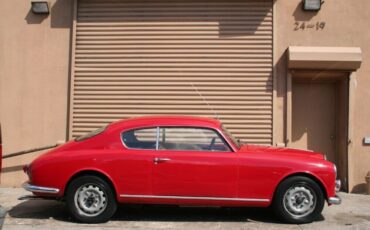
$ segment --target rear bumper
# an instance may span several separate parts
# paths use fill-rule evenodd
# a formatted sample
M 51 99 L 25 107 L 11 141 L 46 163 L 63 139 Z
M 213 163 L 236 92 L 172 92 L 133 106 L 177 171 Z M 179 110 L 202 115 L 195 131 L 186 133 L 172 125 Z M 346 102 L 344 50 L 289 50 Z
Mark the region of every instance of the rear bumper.
M 58 188 L 46 187 L 33 185 L 26 182 L 21 186 L 26 190 L 32 192 L 39 193 L 43 193 L 54 194 L 59 193 L 59 189 Z
M 334 196 L 336 197 L 329 197 L 328 200 L 328 204 L 331 205 L 337 205 L 341 204 L 341 198 L 338 196 Z

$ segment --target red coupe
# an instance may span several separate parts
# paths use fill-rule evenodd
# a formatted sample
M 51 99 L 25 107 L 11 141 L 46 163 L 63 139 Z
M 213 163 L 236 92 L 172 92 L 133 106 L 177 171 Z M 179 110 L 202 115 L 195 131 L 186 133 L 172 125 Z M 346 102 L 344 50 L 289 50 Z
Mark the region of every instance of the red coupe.
M 94 223 L 108 221 L 115 212 L 119 203 L 136 203 L 217 206 L 232 206 L 271 207 L 283 221 L 293 223 L 305 223 L 313 221 L 321 214 L 326 199 L 329 204 L 340 204 L 341 200 L 336 194 L 340 186 L 340 181 L 336 179 L 336 168 L 334 164 L 326 160 L 322 154 L 310 151 L 243 144 L 234 138 L 218 120 L 193 117 L 169 116 L 135 118 L 116 122 L 73 140 L 42 155 L 23 168 L 30 180 L 23 187 L 38 197 L 64 200 L 73 217 L 81 222 Z

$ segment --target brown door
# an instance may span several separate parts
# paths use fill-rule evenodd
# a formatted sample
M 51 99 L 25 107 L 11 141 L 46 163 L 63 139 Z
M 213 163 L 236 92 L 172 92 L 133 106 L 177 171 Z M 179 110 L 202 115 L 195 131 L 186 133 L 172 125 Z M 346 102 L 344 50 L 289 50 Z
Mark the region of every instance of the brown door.
M 336 127 L 337 122 L 336 113 L 336 87 L 335 83 L 311 83 L 293 82 L 292 89 L 292 130 L 291 147 L 298 148 L 303 148 L 324 153 L 331 162 L 336 163 Z

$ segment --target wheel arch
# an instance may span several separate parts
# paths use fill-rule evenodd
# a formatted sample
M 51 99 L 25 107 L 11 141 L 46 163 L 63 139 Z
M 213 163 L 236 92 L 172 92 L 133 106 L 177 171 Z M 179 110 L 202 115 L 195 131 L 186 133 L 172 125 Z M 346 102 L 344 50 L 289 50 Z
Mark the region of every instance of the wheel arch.
M 301 176 L 306 177 L 311 179 L 318 184 L 323 193 L 324 197 L 327 201 L 328 197 L 328 195 L 327 190 L 323 182 L 316 176 L 310 173 L 306 172 L 296 172 L 285 176 L 280 180 L 274 190 L 273 197 L 272 196 L 272 201 L 274 201 L 276 192 L 279 185 L 285 180 L 289 178 L 297 176 Z
M 86 175 L 92 176 L 96 176 L 106 181 L 111 187 L 115 197 L 116 197 L 117 200 L 117 188 L 114 183 L 112 179 L 105 173 L 97 170 L 91 169 L 86 169 L 79 171 L 72 175 L 69 179 L 65 186 L 63 196 L 65 196 L 67 191 L 68 187 L 73 180 L 79 177 L 84 176 L 88 176 Z

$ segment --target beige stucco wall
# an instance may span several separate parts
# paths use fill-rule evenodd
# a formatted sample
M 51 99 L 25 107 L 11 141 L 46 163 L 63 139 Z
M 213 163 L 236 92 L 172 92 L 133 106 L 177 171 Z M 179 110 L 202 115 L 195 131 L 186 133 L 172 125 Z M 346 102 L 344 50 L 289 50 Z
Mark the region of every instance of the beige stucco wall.
M 363 146 L 363 137 L 370 136 L 370 76 L 370 48 L 369 44 L 370 38 L 370 30 L 368 30 L 368 24 L 370 20 L 370 15 L 367 9 L 370 9 L 370 1 L 366 0 L 358 0 L 354 1 L 342 0 L 326 0 L 319 12 L 303 12 L 300 4 L 302 0 L 275 0 L 275 35 L 275 49 L 277 79 L 276 86 L 277 93 L 276 107 L 279 108 L 276 112 L 275 116 L 277 117 L 275 126 L 276 136 L 276 142 L 284 142 L 284 132 L 285 128 L 284 117 L 284 109 L 285 103 L 287 70 L 286 56 L 285 52 L 288 46 L 320 46 L 361 47 L 363 55 L 363 60 L 361 68 L 357 71 L 357 84 L 355 84 L 355 107 L 353 123 L 353 152 L 349 157 L 350 167 L 349 169 L 350 191 L 359 192 L 364 191 L 365 176 L 370 167 L 370 146 Z M 295 22 L 305 22 L 306 25 L 324 22 L 326 26 L 322 29 L 316 30 L 316 28 L 295 30 Z
M 70 29 L 73 5 L 71 0 L 55 0 L 49 1 L 51 14 L 47 16 L 34 15 L 30 10 L 31 2 L 27 0 L 0 0 L 0 7 L 0 120 L 2 127 L 2 137 L 4 153 L 8 153 L 56 143 L 57 140 L 64 140 L 66 135 L 67 104 L 69 67 L 70 41 Z M 1 185 L 20 185 L 26 178 L 20 169 L 23 164 L 27 163 L 38 154 L 34 154 L 11 158 L 4 160 L 1 178 Z
M 21 0 L 0 0 L 0 119 L 3 134 L 4 152 L 8 153 L 55 143 L 56 141 L 65 139 L 67 130 L 67 117 L 68 85 L 70 53 L 70 31 L 72 20 L 73 0 L 49 0 L 51 11 L 48 17 L 33 15 L 30 11 L 31 5 L 29 1 Z M 370 33 L 368 29 L 370 1 L 366 0 L 349 1 L 345 0 L 326 0 L 319 13 L 302 12 L 300 4 L 301 0 L 275 0 L 275 14 L 274 49 L 276 81 L 274 87 L 276 95 L 274 117 L 274 144 L 283 144 L 285 140 L 285 108 L 287 66 L 285 52 L 288 46 L 336 46 L 361 47 L 363 55 L 363 63 L 357 74 L 357 83 L 355 89 L 355 97 L 353 153 L 350 157 L 350 187 L 354 191 L 360 191 L 364 189 L 364 178 L 370 167 L 370 146 L 363 146 L 362 141 L 363 137 L 370 136 L 370 76 L 370 48 L 368 44 L 370 40 Z M 3 161 L 3 171 L 1 177 L 1 186 L 20 185 L 26 178 L 20 170 L 23 164 L 30 162 L 38 153 L 9 159 Z M 316 23 L 325 22 L 325 27 L 318 30 L 314 29 L 295 30 L 295 22 Z

